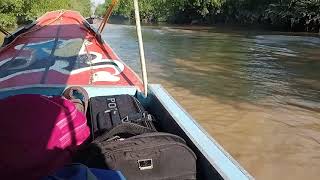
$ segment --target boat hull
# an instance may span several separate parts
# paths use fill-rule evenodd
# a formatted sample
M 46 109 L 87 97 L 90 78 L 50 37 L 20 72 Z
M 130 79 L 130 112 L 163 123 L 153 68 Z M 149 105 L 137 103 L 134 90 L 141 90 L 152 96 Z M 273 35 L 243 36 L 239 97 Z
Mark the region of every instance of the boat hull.
M 28 29 L 23 29 L 15 33 L 16 38 L 10 43 L 0 49 L 0 88 L 13 88 L 37 85 L 61 85 L 72 86 L 70 85 L 93 86 L 106 85 L 117 86 L 134 86 L 139 90 L 143 90 L 143 86 L 139 76 L 124 63 L 113 51 L 107 43 L 102 40 L 100 35 L 94 31 L 87 21 L 78 13 L 74 11 L 54 11 L 45 14 L 40 18 Z

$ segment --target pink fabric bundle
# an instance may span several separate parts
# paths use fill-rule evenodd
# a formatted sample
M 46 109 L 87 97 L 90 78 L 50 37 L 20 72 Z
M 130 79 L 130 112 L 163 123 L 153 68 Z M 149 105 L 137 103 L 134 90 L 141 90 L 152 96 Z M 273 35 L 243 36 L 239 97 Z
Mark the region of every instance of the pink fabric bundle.
M 85 115 L 76 109 L 75 105 L 70 101 L 61 97 L 49 97 L 38 95 L 17 95 L 0 100 L 0 140 L 1 144 L 0 151 L 0 179 L 38 179 L 45 176 L 70 162 L 72 153 L 90 136 L 90 128 L 88 127 Z

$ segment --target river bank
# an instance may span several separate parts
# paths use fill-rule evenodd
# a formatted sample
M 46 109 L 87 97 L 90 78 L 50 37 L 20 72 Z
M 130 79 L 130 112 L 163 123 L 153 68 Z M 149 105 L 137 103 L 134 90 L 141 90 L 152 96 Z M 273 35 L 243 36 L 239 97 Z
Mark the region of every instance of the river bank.
M 142 26 L 161 28 L 165 28 L 167 27 L 171 29 L 193 30 L 198 31 L 228 31 L 232 30 L 237 31 L 264 31 L 268 33 L 270 32 L 274 32 L 276 34 L 285 34 L 311 36 L 320 36 L 320 32 L 293 31 L 290 30 L 282 27 L 266 25 L 258 24 L 248 24 L 226 23 L 222 23 L 210 24 L 206 23 L 184 24 L 179 24 L 164 22 L 142 22 Z M 109 20 L 110 25 L 111 24 L 128 25 L 134 25 L 135 21 L 134 20 L 130 20 L 130 18 L 126 18 L 120 15 L 112 15 Z M 95 22 L 95 24 L 98 24 L 102 21 L 98 19 Z
M 255 26 L 264 26 L 269 29 L 275 29 L 287 31 L 302 32 L 320 32 L 320 1 L 314 0 L 286 0 L 288 1 L 270 0 L 266 1 L 256 0 L 228 1 L 219 1 L 185 0 L 177 1 L 147 0 L 149 1 L 143 0 L 140 3 L 140 8 L 141 20 L 144 22 L 166 22 L 174 24 L 208 25 L 217 26 L 221 24 Z M 121 16 L 126 18 L 133 19 L 134 10 L 131 0 L 122 0 L 114 10 L 114 15 Z M 102 17 L 109 3 L 107 2 L 98 6 L 95 12 L 95 14 Z
M 174 31 L 187 32 L 188 30 L 191 32 L 199 31 L 200 32 L 221 32 L 228 31 L 226 32 L 237 31 L 258 32 L 264 32 L 268 34 L 275 34 L 279 35 L 279 34 L 283 35 L 302 36 L 307 36 L 320 37 L 320 33 L 306 32 L 301 32 L 283 31 L 280 29 L 270 29 L 264 26 L 257 26 L 251 25 L 253 26 L 235 25 L 221 25 L 223 24 L 217 25 L 183 25 L 167 24 L 163 23 L 158 25 L 152 24 L 145 24 L 146 26 L 159 28 L 162 29 L 166 29 L 170 31 Z
M 320 33 L 304 32 L 296 32 L 284 31 L 265 29 L 265 27 L 263 26 L 254 26 L 234 25 L 222 25 L 222 24 L 214 26 L 206 25 L 182 25 L 163 23 L 144 23 L 143 26 L 151 28 L 156 28 L 160 29 L 175 32 L 173 31 L 180 32 L 187 32 L 194 33 L 195 31 L 202 32 L 220 32 L 229 31 L 227 32 L 236 31 L 242 31 L 255 32 L 259 31 L 260 32 L 264 32 L 268 34 L 288 35 L 297 36 L 307 36 L 320 37 Z M 110 24 L 121 25 L 125 24 L 126 25 L 131 25 L 131 23 L 126 19 L 111 18 L 110 20 Z M 4 34 L 0 33 L 0 44 L 2 44 L 5 36 Z M 95 25 L 99 24 L 101 20 L 95 20 Z

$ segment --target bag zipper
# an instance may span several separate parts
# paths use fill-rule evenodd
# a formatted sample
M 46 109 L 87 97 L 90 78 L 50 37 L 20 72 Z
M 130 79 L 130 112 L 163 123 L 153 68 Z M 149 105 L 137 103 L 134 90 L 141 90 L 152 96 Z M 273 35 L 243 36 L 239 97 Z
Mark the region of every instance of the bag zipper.
M 154 133 L 149 133 L 138 135 L 131 137 L 130 137 L 124 140 L 129 140 L 142 138 L 147 137 L 161 136 L 165 136 L 174 138 L 178 140 L 182 143 L 186 143 L 186 141 L 182 138 L 176 135 L 171 134 L 167 133 L 159 132 L 152 132 Z M 99 142 L 97 143 L 104 144 L 103 142 Z M 113 142 L 113 143 L 117 143 L 120 141 L 115 141 L 117 142 Z M 121 142 L 123 142 L 122 140 Z
M 188 150 L 193 156 L 196 160 L 197 158 L 195 154 L 190 147 L 189 148 L 186 144 L 174 142 L 170 142 L 172 143 L 166 143 L 165 145 L 165 143 L 157 145 L 155 145 L 151 146 L 151 145 L 143 147 L 144 148 L 135 149 L 135 151 L 150 149 L 157 148 L 157 147 L 173 145 L 181 146 Z M 112 151 L 107 151 L 109 152 L 102 150 L 102 153 L 107 154 L 105 155 L 110 156 L 117 153 L 117 152 L 126 151 L 133 151 L 132 149 L 136 146 L 133 146 L 129 148 L 122 148 L 122 149 L 120 148 L 116 150 Z
M 117 144 L 122 145 L 119 143 L 123 143 L 122 144 L 129 140 L 142 138 L 145 137 L 150 137 L 159 136 L 159 135 L 163 137 L 163 136 L 172 137 L 176 139 L 180 140 L 180 142 L 170 143 L 168 144 L 180 144 L 187 148 L 190 152 L 192 152 L 194 156 L 195 156 L 194 152 L 187 146 L 185 140 L 178 136 L 166 133 L 149 133 L 147 134 L 135 136 L 121 141 L 115 141 L 108 143 L 111 144 Z M 109 151 L 108 153 L 107 150 L 102 149 L 102 151 L 107 153 L 106 154 L 113 152 L 115 152 L 127 150 L 131 150 L 131 149 L 136 146 L 131 146 L 130 148 L 126 147 L 125 148 L 121 148 L 121 147 L 113 151 Z M 146 146 L 143 148 L 142 149 L 161 146 L 167 144 L 163 143 L 161 144 L 157 146 L 152 145 L 148 146 Z M 105 144 L 99 143 L 103 146 Z M 108 146 L 108 145 L 109 144 L 105 145 Z

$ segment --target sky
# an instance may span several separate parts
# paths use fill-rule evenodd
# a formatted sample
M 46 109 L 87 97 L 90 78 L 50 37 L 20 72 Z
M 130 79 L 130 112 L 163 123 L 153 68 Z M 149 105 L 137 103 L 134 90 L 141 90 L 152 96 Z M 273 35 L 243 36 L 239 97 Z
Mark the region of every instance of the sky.
M 92 12 L 95 12 L 95 10 L 98 4 L 101 4 L 105 2 L 105 0 L 91 0 L 91 1 L 94 5 L 95 6 L 91 7 Z
M 96 7 L 98 4 L 101 4 L 105 2 L 105 0 L 91 0 L 91 2 L 93 2 Z

